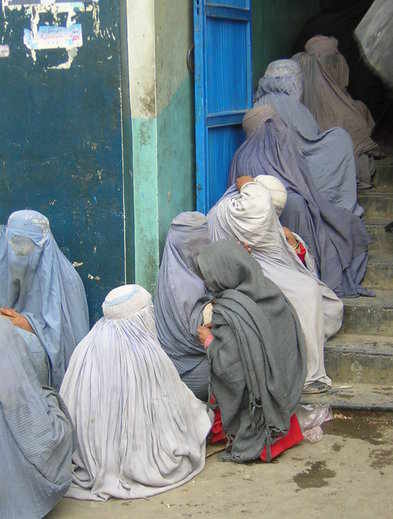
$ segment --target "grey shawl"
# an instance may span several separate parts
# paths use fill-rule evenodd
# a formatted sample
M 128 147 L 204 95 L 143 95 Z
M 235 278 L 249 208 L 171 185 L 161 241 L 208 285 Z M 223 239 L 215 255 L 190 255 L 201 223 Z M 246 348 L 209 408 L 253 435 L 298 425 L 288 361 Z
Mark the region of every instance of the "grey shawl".
M 288 227 L 303 238 L 315 259 L 321 280 L 341 297 L 360 295 L 366 292 L 360 285 L 365 274 L 368 256 L 367 252 L 369 240 L 365 225 L 361 218 L 349 211 L 333 203 L 317 189 L 310 172 L 307 160 L 297 147 L 292 128 L 285 124 L 277 114 L 271 114 L 247 139 L 236 152 L 231 165 L 228 184 L 232 185 L 239 176 L 246 175 L 254 178 L 260 175 L 273 175 L 283 182 L 288 192 L 287 204 L 280 218 L 282 224 Z
M 233 461 L 242 462 L 257 459 L 266 445 L 268 450 L 274 438 L 288 431 L 291 417 L 299 400 L 305 379 L 305 351 L 303 334 L 295 312 L 278 287 L 265 277 L 257 262 L 236 242 L 223 240 L 205 247 L 198 256 L 199 268 L 208 288 L 215 294 L 212 331 L 214 338 L 208 350 L 211 369 L 211 387 L 221 411 L 224 430 L 233 438 L 228 456 Z
M 55 391 L 49 388 L 42 388 L 34 371 L 25 343 L 12 324 L 4 318 L 0 318 L 0 451 L 2 456 L 0 478 L 0 517 L 8 519 L 41 519 L 51 510 L 66 492 L 71 482 L 71 458 L 74 445 L 72 426 L 66 410 Z
M 197 328 L 202 320 L 201 316 L 203 308 L 206 303 L 206 289 L 202 281 L 195 272 L 194 258 L 202 246 L 210 244 L 207 217 L 197 212 L 185 212 L 180 214 L 173 220 L 168 233 L 158 277 L 158 282 L 154 302 L 157 331 L 159 340 L 164 350 L 172 360 L 180 375 L 184 376 L 195 368 L 206 359 L 206 354 L 197 337 Z

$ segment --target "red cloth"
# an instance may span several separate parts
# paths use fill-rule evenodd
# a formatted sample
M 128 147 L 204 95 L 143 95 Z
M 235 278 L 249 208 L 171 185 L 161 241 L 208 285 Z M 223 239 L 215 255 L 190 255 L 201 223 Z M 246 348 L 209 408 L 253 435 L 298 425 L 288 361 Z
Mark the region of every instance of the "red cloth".
M 298 444 L 304 439 L 297 417 L 293 414 L 290 420 L 290 427 L 287 435 L 280 438 L 271 446 L 271 459 L 278 457 L 281 453 Z M 265 446 L 259 458 L 263 461 L 267 461 L 266 450 Z
M 302 262 L 305 266 L 305 258 L 307 251 L 305 247 L 299 241 L 296 251 L 298 257 Z
M 298 420 L 295 414 L 293 414 L 290 420 L 290 427 L 288 433 L 284 436 L 275 441 L 271 448 L 271 459 L 278 457 L 281 453 L 298 444 L 304 439 Z M 215 410 L 215 416 L 213 425 L 211 431 L 210 444 L 215 444 L 225 440 L 225 434 L 222 425 L 221 414 L 218 406 Z M 266 453 L 266 448 L 265 446 L 259 458 L 266 463 L 267 458 Z M 211 398 L 211 403 L 215 403 L 214 397 Z

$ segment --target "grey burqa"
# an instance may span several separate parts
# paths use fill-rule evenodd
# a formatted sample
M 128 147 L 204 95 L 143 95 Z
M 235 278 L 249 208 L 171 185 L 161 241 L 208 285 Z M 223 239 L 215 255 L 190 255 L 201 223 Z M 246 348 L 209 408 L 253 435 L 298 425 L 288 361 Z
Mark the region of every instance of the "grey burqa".
M 269 456 L 269 447 L 277 436 L 288 432 L 291 418 L 299 401 L 305 380 L 306 366 L 304 338 L 299 321 L 293 308 L 277 286 L 265 277 L 258 263 L 235 241 L 223 240 L 205 247 L 198 256 L 198 266 L 207 286 L 215 296 L 212 333 L 214 338 L 208 349 L 211 375 L 211 388 L 221 411 L 224 431 L 234 438 L 224 458 L 241 463 L 258 458 L 266 445 Z
M 41 386 L 35 372 L 25 343 L 12 324 L 6 318 L 0 317 L 0 445 L 1 459 L 0 486 L 0 517 L 10 519 L 41 519 L 51 510 L 66 492 L 71 482 L 72 467 L 71 460 L 74 444 L 72 424 L 64 405 L 57 394 L 53 389 Z

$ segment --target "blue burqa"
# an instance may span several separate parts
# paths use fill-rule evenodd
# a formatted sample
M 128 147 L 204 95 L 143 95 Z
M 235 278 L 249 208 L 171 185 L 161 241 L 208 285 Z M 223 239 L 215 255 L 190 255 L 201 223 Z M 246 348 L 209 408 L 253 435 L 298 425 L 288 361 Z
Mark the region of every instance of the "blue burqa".
M 21 336 L 16 332 L 16 328 L 5 317 L 0 317 L 0 444 L 1 460 L 0 483 L 0 517 L 8 519 L 40 519 L 46 515 L 64 495 L 71 483 L 72 464 L 71 460 L 74 447 L 73 429 L 67 410 L 55 391 L 49 388 L 42 388 L 30 361 L 28 349 Z
M 292 60 L 286 59 L 272 62 L 268 67 L 264 76 L 260 79 L 254 101 L 256 106 L 265 104 L 274 107 L 284 122 L 293 129 L 297 145 L 307 163 L 309 171 L 315 186 L 326 198 L 339 207 L 344 208 L 360 216 L 364 212 L 357 202 L 356 166 L 351 137 L 344 129 L 335 127 L 322 132 L 312 114 L 301 101 L 303 93 L 303 74 L 298 63 Z
M 11 213 L 7 224 L 0 233 L 0 307 L 9 307 L 22 314 L 26 317 L 40 343 L 47 355 L 49 363 L 49 384 L 55 388 L 59 389 L 71 355 L 77 344 L 89 331 L 88 309 L 83 283 L 74 268 L 60 250 L 51 232 L 47 218 L 36 211 L 24 210 Z
M 195 272 L 195 259 L 201 248 L 210 243 L 207 218 L 199 212 L 185 212 L 180 214 L 173 220 L 168 233 L 158 277 L 158 283 L 154 301 L 155 314 L 158 337 L 162 347 L 173 362 L 183 381 L 201 399 L 207 398 L 208 382 L 208 365 L 206 353 L 197 336 L 197 328 L 202 322 L 202 312 L 209 299 L 203 281 Z
M 266 118 L 238 149 L 232 161 L 228 185 L 233 185 L 237 177 L 246 175 L 254 178 L 260 175 L 272 175 L 281 180 L 287 189 L 288 197 L 286 206 L 280 218 L 282 224 L 289 228 L 303 239 L 314 257 L 321 280 L 340 297 L 348 296 L 369 295 L 360 285 L 365 273 L 367 265 L 368 236 L 363 220 L 346 209 L 336 206 L 318 191 L 310 175 L 307 161 L 297 148 L 292 129 L 287 126 L 275 112 L 271 111 L 271 115 Z

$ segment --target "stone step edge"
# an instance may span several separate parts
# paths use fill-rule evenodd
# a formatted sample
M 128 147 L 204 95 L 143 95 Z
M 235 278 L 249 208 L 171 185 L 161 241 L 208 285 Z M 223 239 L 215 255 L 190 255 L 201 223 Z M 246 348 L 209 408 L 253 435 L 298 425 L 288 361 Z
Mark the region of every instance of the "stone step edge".
M 366 297 L 346 298 L 342 298 L 342 301 L 346 307 L 359 307 L 378 308 L 390 310 L 393 309 L 393 289 L 375 289 L 376 297 Z
M 334 409 L 342 409 L 370 411 L 393 411 L 393 386 L 380 385 L 374 384 L 339 384 L 334 385 L 330 393 L 319 395 L 302 395 L 300 403 L 304 405 L 308 404 L 315 405 L 329 405 Z

